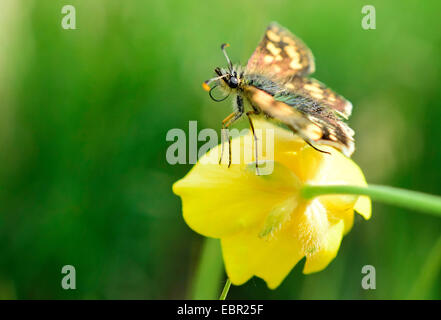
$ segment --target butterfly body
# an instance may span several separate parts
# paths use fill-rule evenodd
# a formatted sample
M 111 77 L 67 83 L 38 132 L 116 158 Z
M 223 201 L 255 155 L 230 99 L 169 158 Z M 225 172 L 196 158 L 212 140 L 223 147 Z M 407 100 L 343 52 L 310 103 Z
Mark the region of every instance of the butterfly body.
M 235 112 L 225 119 L 223 123 L 226 128 L 246 113 L 252 126 L 250 115 L 257 115 L 262 114 L 287 127 L 300 136 L 310 145 L 321 144 L 330 145 L 342 151 L 345 155 L 349 156 L 354 152 L 353 131 L 342 121 L 350 116 L 352 104 L 315 79 L 307 77 L 315 70 L 314 59 L 311 52 L 302 41 L 294 36 L 287 30 L 276 23 L 272 23 L 268 27 L 262 40 L 245 67 L 233 65 L 224 50 L 227 45 L 222 45 L 222 49 L 229 63 L 228 69 L 215 68 L 216 77 L 205 82 L 205 88 L 212 91 L 208 84 L 212 81 L 218 81 L 218 85 L 227 93 L 234 95 L 234 104 Z

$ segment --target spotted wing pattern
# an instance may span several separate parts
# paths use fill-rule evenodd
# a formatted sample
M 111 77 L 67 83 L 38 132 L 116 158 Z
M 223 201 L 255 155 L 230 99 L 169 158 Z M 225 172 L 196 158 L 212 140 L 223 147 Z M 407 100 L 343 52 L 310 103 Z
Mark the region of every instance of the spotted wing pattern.
M 310 144 L 321 143 L 333 146 L 341 150 L 345 155 L 349 156 L 354 152 L 353 130 L 343 122 L 342 118 L 348 118 L 352 110 L 352 104 L 317 80 L 308 77 L 315 69 L 314 58 L 310 50 L 305 44 L 286 29 L 276 23 L 271 23 L 266 30 L 262 40 L 249 60 L 246 68 L 247 82 L 242 92 L 253 106 L 261 110 L 265 115 L 282 123 L 299 135 Z
M 352 109 L 352 104 L 347 100 L 343 97 L 339 95 L 332 90 L 328 88 L 324 84 L 317 80 L 312 78 L 298 77 L 296 76 L 289 80 L 285 85 L 288 90 L 303 96 L 308 97 L 320 104 L 328 107 L 335 111 L 338 115 L 346 119 L 351 115 Z
M 253 86 L 246 86 L 243 91 L 252 105 L 262 110 L 264 114 L 284 124 L 300 136 L 310 144 L 321 143 L 333 146 L 342 151 L 348 157 L 354 152 L 353 130 L 337 117 L 331 109 L 318 103 L 309 97 L 303 97 L 299 95 L 282 93 L 274 96 L 265 91 Z
M 309 48 L 298 38 L 294 36 L 291 32 L 274 22 L 267 28 L 261 41 L 249 60 L 246 68 L 247 73 L 254 74 L 252 73 L 263 74 L 272 78 L 288 78 L 294 76 L 305 76 L 314 72 L 315 69 L 314 58 Z

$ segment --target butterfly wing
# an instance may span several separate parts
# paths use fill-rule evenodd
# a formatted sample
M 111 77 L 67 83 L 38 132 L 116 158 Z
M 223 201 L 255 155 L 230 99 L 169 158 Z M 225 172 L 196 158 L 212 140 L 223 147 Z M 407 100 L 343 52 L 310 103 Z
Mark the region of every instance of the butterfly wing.
M 313 144 L 317 143 L 330 145 L 340 150 L 347 156 L 351 156 L 354 150 L 353 130 L 337 117 L 331 109 L 325 105 L 321 105 L 309 97 L 283 92 L 274 96 L 263 90 L 254 86 L 249 85 L 244 88 L 244 93 L 252 105 L 262 110 L 264 114 L 284 124 L 300 136 L 309 143 Z
M 262 40 L 249 60 L 246 69 L 249 79 L 254 80 L 248 85 L 244 86 L 243 92 L 253 106 L 258 108 L 268 116 L 284 124 L 309 143 L 321 143 L 333 146 L 342 151 L 346 156 L 350 156 L 354 151 L 353 130 L 342 121 L 339 117 L 348 118 L 352 109 L 351 103 L 335 93 L 320 82 L 306 76 L 314 72 L 315 68 L 314 58 L 310 50 L 305 44 L 286 29 L 275 23 L 271 23 L 266 30 Z M 271 81 L 261 80 L 266 78 Z
M 305 76 L 314 72 L 315 68 L 314 58 L 311 51 L 300 39 L 296 37 L 289 31 L 273 21 L 267 28 L 261 41 L 249 60 L 246 67 L 247 73 L 264 74 L 269 77 L 274 78 L 288 78 L 294 76 Z
M 312 99 L 313 100 L 317 101 L 318 104 L 327 106 L 336 112 L 340 116 L 346 119 L 351 115 L 352 109 L 352 104 L 347 100 L 330 89 L 326 87 L 323 83 L 315 79 L 311 78 L 298 77 L 296 76 L 289 80 L 285 85 L 286 89 L 290 91 Z

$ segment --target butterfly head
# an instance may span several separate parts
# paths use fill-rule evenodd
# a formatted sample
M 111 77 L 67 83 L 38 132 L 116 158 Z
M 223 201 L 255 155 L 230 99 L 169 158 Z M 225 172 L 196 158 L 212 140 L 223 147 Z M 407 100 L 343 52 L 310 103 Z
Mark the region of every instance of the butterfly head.
M 225 56 L 228 63 L 228 68 L 221 68 L 217 67 L 214 71 L 217 75 L 217 76 L 211 79 L 205 81 L 202 85 L 204 89 L 210 93 L 210 97 L 215 101 L 222 101 L 226 99 L 232 90 L 237 90 L 240 86 L 242 82 L 241 72 L 231 62 L 225 50 L 226 47 L 228 47 L 228 44 L 222 44 L 221 49 Z M 221 99 L 217 99 L 213 97 L 212 92 L 218 85 L 222 89 L 228 93 L 225 97 Z M 215 82 L 217 83 L 212 87 L 210 87 L 210 83 Z

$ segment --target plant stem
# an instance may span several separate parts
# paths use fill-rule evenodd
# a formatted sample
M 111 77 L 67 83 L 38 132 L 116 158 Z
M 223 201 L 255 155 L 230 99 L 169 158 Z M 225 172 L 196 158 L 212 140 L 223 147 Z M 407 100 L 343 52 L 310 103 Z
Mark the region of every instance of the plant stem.
M 223 275 L 223 267 L 221 251 L 219 239 L 207 238 L 204 241 L 198 266 L 196 272 L 193 286 L 191 296 L 193 300 L 200 300 L 204 299 L 211 300 L 217 299 L 219 290 L 220 290 L 221 278 Z
M 365 187 L 349 185 L 328 185 L 324 186 L 314 185 L 304 185 L 301 191 L 304 198 L 309 199 L 322 195 L 339 194 L 345 194 L 364 195 L 368 196 L 373 200 L 384 203 L 398 206 L 423 212 L 432 214 L 441 218 L 441 197 L 414 191 L 406 190 L 387 186 L 371 185 Z
M 231 282 L 229 278 L 227 278 L 227 280 L 225 284 L 224 288 L 219 299 L 220 300 L 225 300 L 231 285 Z

